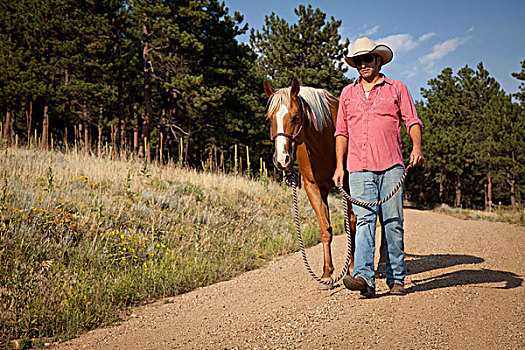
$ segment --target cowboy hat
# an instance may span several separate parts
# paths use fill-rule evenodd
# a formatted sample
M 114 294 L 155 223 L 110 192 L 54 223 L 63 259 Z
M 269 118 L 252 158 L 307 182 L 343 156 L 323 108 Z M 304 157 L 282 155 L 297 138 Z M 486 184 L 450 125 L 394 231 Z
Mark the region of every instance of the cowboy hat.
M 354 57 L 372 53 L 376 54 L 382 57 L 382 65 L 389 63 L 393 57 L 393 53 L 391 49 L 387 46 L 382 44 L 378 45 L 371 40 L 367 37 L 366 37 L 356 39 L 353 45 L 353 52 L 352 56 L 345 57 L 345 61 L 352 67 L 356 68 L 354 61 Z

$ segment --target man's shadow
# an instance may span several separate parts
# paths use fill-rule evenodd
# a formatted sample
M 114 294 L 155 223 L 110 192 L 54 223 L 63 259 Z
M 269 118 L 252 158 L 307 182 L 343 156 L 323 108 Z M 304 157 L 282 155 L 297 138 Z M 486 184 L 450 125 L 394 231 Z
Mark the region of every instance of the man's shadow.
M 511 272 L 485 269 L 477 270 L 468 269 L 449 273 L 446 273 L 439 276 L 427 278 L 419 280 L 411 280 L 416 285 L 406 289 L 409 292 L 425 291 L 443 288 L 464 285 L 475 285 L 487 283 L 492 283 L 505 282 L 504 286 L 498 287 L 496 286 L 487 288 L 502 289 L 510 289 L 520 287 L 523 281 L 519 276 Z
M 420 279 L 411 279 L 415 286 L 407 288 L 408 293 L 414 292 L 431 290 L 463 285 L 474 285 L 488 283 L 494 283 L 505 282 L 504 286 L 498 287 L 490 287 L 497 289 L 510 289 L 520 287 L 524 280 L 518 275 L 510 272 L 486 269 L 477 270 L 470 268 L 437 276 Z M 405 262 L 408 275 L 413 275 L 424 272 L 460 265 L 469 265 L 482 263 L 484 259 L 476 256 L 455 254 L 436 254 L 424 255 L 406 254 L 407 258 Z M 384 275 L 384 267 L 380 266 L 379 271 L 379 276 Z
M 406 259 L 405 261 L 407 272 L 410 275 L 437 269 L 441 269 L 458 265 L 473 264 L 478 264 L 484 262 L 484 259 L 476 256 L 460 254 L 432 254 L 428 255 L 406 254 Z

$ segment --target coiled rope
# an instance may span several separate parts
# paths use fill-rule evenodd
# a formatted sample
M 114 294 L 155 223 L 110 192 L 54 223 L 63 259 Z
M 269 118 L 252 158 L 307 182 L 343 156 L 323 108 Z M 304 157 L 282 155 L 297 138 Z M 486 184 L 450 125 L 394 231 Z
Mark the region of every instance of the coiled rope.
M 343 201 L 345 226 L 345 231 L 347 235 L 347 253 L 344 266 L 340 274 L 335 279 L 325 280 L 317 276 L 310 266 L 308 262 L 302 237 L 300 228 L 299 217 L 297 193 L 297 174 L 293 173 L 289 175 L 289 179 L 292 183 L 293 193 L 294 209 L 295 223 L 298 241 L 305 266 L 310 275 L 318 282 L 324 285 L 332 286 L 339 281 L 345 276 L 350 264 L 352 253 L 352 243 L 348 210 L 348 201 L 357 205 L 370 207 L 382 204 L 389 200 L 400 188 L 404 181 L 408 170 L 413 165 L 409 164 L 406 168 L 399 182 L 390 194 L 381 200 L 374 202 L 362 202 L 353 198 L 346 192 L 341 184 L 336 185 L 338 189 L 346 200 Z

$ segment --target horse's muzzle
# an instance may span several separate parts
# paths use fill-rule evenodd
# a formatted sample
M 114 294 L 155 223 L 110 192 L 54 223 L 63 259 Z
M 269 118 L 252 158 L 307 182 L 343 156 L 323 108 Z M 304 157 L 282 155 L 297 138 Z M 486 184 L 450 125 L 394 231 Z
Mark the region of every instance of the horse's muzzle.
M 276 153 L 274 153 L 273 158 L 273 162 L 275 167 L 280 171 L 288 171 L 292 169 L 293 167 L 293 163 L 294 159 L 293 158 L 290 154 L 286 154 L 280 157 L 281 158 L 279 161 L 278 157 L 279 158 Z

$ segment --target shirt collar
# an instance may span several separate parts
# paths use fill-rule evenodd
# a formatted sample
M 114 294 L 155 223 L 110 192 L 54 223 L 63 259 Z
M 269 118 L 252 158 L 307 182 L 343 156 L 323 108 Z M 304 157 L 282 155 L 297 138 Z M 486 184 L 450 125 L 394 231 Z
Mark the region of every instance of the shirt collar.
M 387 84 L 392 85 L 393 84 L 391 79 L 387 78 L 383 73 L 379 73 L 379 76 L 384 79 L 376 85 L 380 85 L 384 83 L 389 83 Z M 353 86 L 355 86 L 359 84 L 361 84 L 362 77 L 360 76 L 354 81 Z

